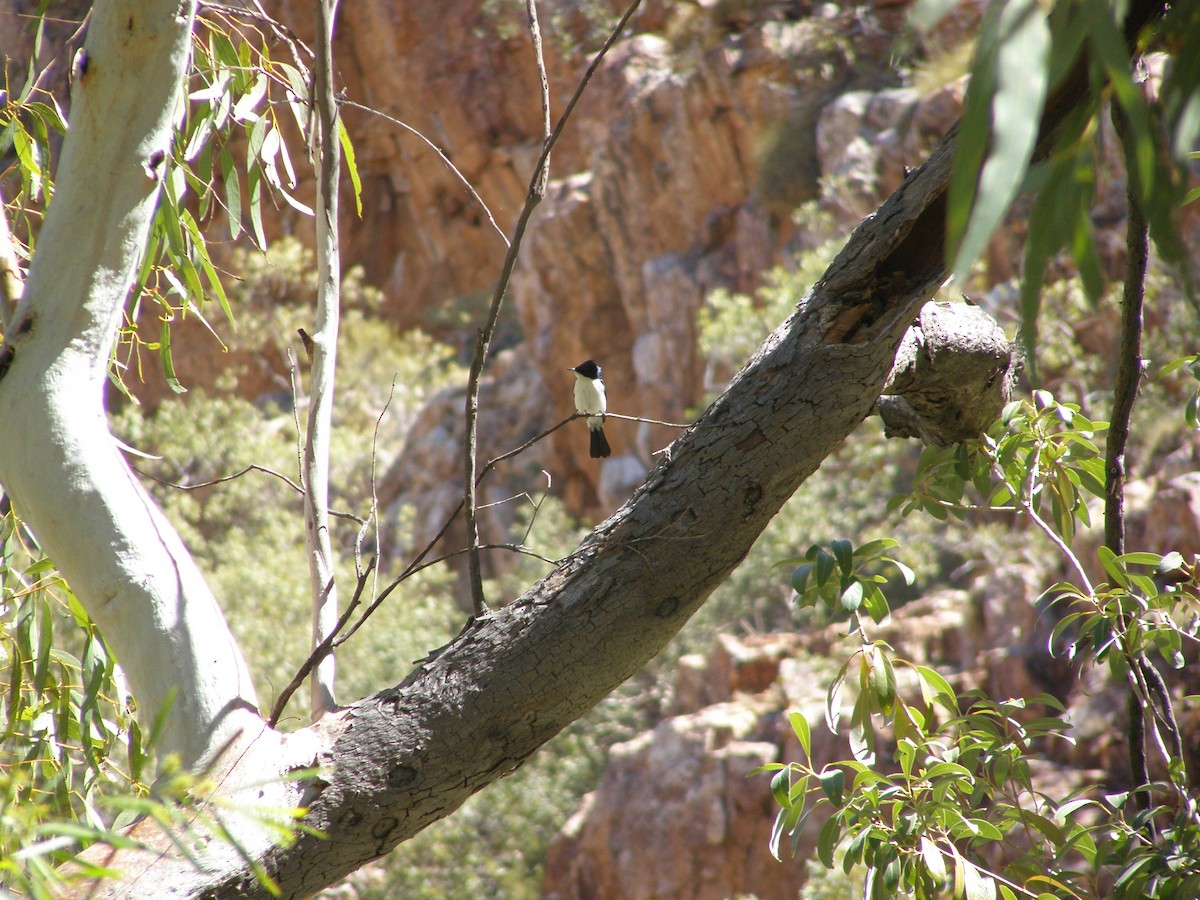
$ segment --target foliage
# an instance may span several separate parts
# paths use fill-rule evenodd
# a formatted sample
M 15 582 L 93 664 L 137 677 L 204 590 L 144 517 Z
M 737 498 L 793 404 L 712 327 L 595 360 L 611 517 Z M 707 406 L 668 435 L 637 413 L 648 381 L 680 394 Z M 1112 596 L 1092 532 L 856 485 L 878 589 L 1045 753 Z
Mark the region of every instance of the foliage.
M 1022 296 L 1028 344 L 1033 347 L 1039 290 L 1049 261 L 1062 247 L 1070 251 L 1091 298 L 1098 298 L 1104 285 L 1089 211 L 1095 185 L 1094 146 L 1105 101 L 1111 100 L 1118 110 L 1132 196 L 1146 216 L 1161 253 L 1172 262 L 1183 263 L 1183 251 L 1172 215 L 1186 189 L 1182 165 L 1194 148 L 1200 129 L 1195 100 L 1200 71 L 1188 52 L 1175 54 L 1166 68 L 1154 103 L 1135 82 L 1120 19 L 1129 6 L 1104 0 L 1060 0 L 1046 16 L 1039 5 L 1025 0 L 998 0 L 989 5 L 976 46 L 948 201 L 948 250 L 956 276 L 961 283 L 1021 189 L 1038 191 L 1030 217 Z M 1080 52 L 1086 52 L 1092 93 L 1044 156 L 1036 153 L 1036 125 L 1046 101 L 1073 75 L 1071 67 Z M 1200 15 L 1191 7 L 1174 10 L 1136 39 L 1139 49 L 1157 44 L 1177 51 L 1200 30 Z
M 122 830 L 137 818 L 148 818 L 186 849 L 187 840 L 207 833 L 233 840 L 224 822 L 231 816 L 251 815 L 285 844 L 294 839 L 294 823 L 304 810 L 261 810 L 212 803 L 216 786 L 202 773 L 184 772 L 173 757 L 155 762 L 153 735 L 144 735 L 136 720 L 136 708 L 114 659 L 89 617 L 11 509 L 0 520 L 0 661 L 7 679 L 0 705 L 0 884 L 34 898 L 49 900 L 63 885 L 114 876 L 114 872 L 82 852 L 95 843 L 125 849 L 144 846 Z M 257 874 L 268 887 L 274 883 L 261 869 Z
M 225 318 L 232 324 L 235 314 L 209 250 L 206 229 L 222 214 L 232 241 L 245 233 L 260 249 L 267 246 L 262 207 L 269 198 L 279 198 L 304 216 L 313 212 L 293 195 L 299 181 L 288 149 L 289 137 L 279 112 L 289 110 L 296 135 L 307 135 L 310 112 L 307 87 L 309 74 L 298 55 L 290 63 L 271 58 L 269 38 L 255 26 L 215 10 L 198 18 L 193 35 L 193 55 L 183 120 L 162 170 L 162 186 L 149 241 L 132 293 L 113 378 L 120 387 L 122 374 L 132 366 L 141 374 L 140 350 L 156 351 L 169 386 L 178 393 L 186 389 L 175 376 L 171 347 L 172 324 L 191 315 L 213 330 L 206 313 L 209 297 L 216 300 Z M 153 314 L 158 319 L 159 334 L 144 334 Z M 245 160 L 235 158 L 235 147 L 244 147 Z M 142 311 L 145 303 L 153 312 Z
M 1200 627 L 1196 574 L 1178 554 L 1097 552 L 1108 582 L 1093 587 L 1073 556 L 1083 586 L 1062 581 L 1045 592 L 1058 616 L 1051 644 L 1091 665 L 1106 664 L 1115 679 L 1131 683 L 1149 710 L 1167 780 L 1147 786 L 1143 802 L 1125 793 L 1053 796 L 1034 779 L 1030 759 L 1047 740 L 1071 740 L 1060 701 L 1048 695 L 995 701 L 979 691 L 956 692 L 942 673 L 898 658 L 886 643 L 869 637 L 870 622 L 880 623 L 890 612 L 878 568 L 889 563 L 893 541 L 876 541 L 856 548 L 841 540 L 782 563 L 795 568 L 790 579 L 802 605 L 820 604 L 847 617 L 858 645 L 828 689 L 825 720 L 836 732 L 846 694 L 853 696 L 849 730 L 852 758 L 824 763 L 811 760 L 810 722 L 793 712 L 790 722 L 807 762 L 770 765 L 773 792 L 779 807 L 771 848 L 778 855 L 785 834 L 798 841 L 813 804 L 832 808 L 816 840 L 820 861 L 832 867 L 836 847 L 844 851 L 844 866 L 865 865 L 868 897 L 939 896 L 944 889 L 962 897 L 1096 897 L 1109 882 L 1116 897 L 1190 896 L 1200 883 L 1195 849 L 1200 823 L 1184 762 L 1183 747 L 1165 687 L 1151 656 L 1178 670 Z M 1029 517 L 1070 557 L 1067 542 L 1086 509 L 1083 493 L 1104 494 L 1100 451 L 1091 438 L 1105 427 L 1078 414 L 1077 408 L 1038 391 L 1032 401 L 1012 405 L 994 431 L 972 447 L 926 452 L 904 511 L 922 509 L 942 518 L 979 509 L 961 498 L 971 485 L 991 508 L 1004 508 Z M 891 750 L 888 771 L 875 763 L 883 726 Z
M 919 509 L 940 520 L 951 514 L 963 519 L 974 507 L 961 505 L 965 487 L 971 483 L 990 508 L 1008 508 L 1014 502 L 1037 522 L 1050 521 L 1064 541 L 1070 542 L 1078 525 L 1091 525 L 1086 494 L 1103 498 L 1105 481 L 1104 462 L 1094 438 L 1107 428 L 1107 423 L 1095 423 L 1082 415 L 1077 404 L 1056 402 L 1047 391 L 1035 391 L 1031 400 L 1009 403 L 992 435 L 985 435 L 977 446 L 962 444 L 947 448 L 926 448 L 921 457 L 914 480 L 914 490 L 911 496 L 894 498 L 890 505 L 906 515 Z
M 176 375 L 172 345 L 174 327 L 191 317 L 216 334 L 210 304 L 215 300 L 225 321 L 234 324 L 234 310 L 219 268 L 221 259 L 210 249 L 216 224 L 224 222 L 231 241 L 246 240 L 261 250 L 268 245 L 263 206 L 278 200 L 303 216 L 313 212 L 295 196 L 299 181 L 289 145 L 301 144 L 309 129 L 307 50 L 292 37 L 283 36 L 290 60 L 272 57 L 271 48 L 281 29 L 271 33 L 221 7 L 210 7 L 196 19 L 186 99 L 172 145 L 157 173 L 162 185 L 147 244 L 131 293 L 110 373 L 114 385 L 124 392 L 127 374 L 143 379 L 143 352 L 156 356 L 168 385 L 176 392 L 187 390 Z M 39 85 L 43 75 L 31 64 L 21 91 L 0 93 L 0 159 L 13 149 L 15 158 L 0 178 L 17 177 L 22 190 L 4 206 L 23 242 L 17 250 L 24 259 L 32 259 L 39 223 L 53 197 L 50 158 L 54 141 L 66 132 L 65 117 L 56 99 Z M 349 139 L 343 128 L 339 135 L 357 202 L 361 188 Z M 46 21 L 39 16 L 35 25 L 39 47 Z
M 119 845 L 124 841 L 110 830 L 107 800 L 128 794 L 145 796 L 148 758 L 143 738 L 134 718 L 132 698 L 124 690 L 110 654 L 83 609 L 10 509 L 0 521 L 0 658 L 7 676 L 1 705 L 4 733 L 0 741 L 0 881 L 31 895 L 45 898 L 63 876 L 53 868 L 98 839 Z M 99 869 L 89 865 L 82 874 L 99 875 Z

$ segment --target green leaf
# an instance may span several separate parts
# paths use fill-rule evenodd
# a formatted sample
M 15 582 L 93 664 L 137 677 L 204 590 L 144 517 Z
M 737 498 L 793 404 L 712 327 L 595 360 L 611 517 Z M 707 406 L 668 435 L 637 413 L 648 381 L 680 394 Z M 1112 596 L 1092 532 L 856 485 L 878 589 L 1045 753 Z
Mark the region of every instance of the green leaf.
M 1115 554 L 1106 546 L 1101 545 L 1097 551 L 1097 555 L 1104 569 L 1117 585 L 1124 587 L 1129 586 L 1129 577 Z
M 840 602 L 842 609 L 848 613 L 853 613 L 861 606 L 863 598 L 863 584 L 859 581 L 855 580 L 850 583 L 846 590 L 842 592 Z
M 230 153 L 226 148 L 222 147 L 220 155 L 221 167 L 224 177 L 224 196 L 231 240 L 236 240 L 242 229 L 241 217 L 242 213 L 242 204 L 240 180 L 237 168 Z
M 864 593 L 862 608 L 866 610 L 876 624 L 880 623 L 886 618 L 890 611 L 885 595 L 875 584 L 864 585 Z
M 1106 489 L 1106 474 L 1104 462 L 1100 457 L 1081 460 L 1074 469 L 1079 475 L 1081 486 L 1095 497 L 1104 497 Z
M 870 687 L 882 712 L 887 715 L 892 713 L 896 697 L 896 683 L 894 670 L 890 661 L 885 653 L 876 646 L 871 653 L 871 669 L 869 681 Z
M 1008 0 L 989 8 L 979 39 L 979 49 L 967 102 L 971 112 L 964 111 L 962 134 L 985 123 L 985 109 L 992 124 L 989 150 L 970 154 L 982 158 L 982 168 L 969 167 L 965 173 L 959 169 L 969 162 L 956 156 L 951 185 L 951 208 L 970 202 L 970 215 L 963 229 L 950 232 L 956 256 L 952 267 L 956 280 L 965 284 L 970 266 L 980 256 L 1022 185 L 1037 138 L 1038 125 L 1047 90 L 1049 37 L 1048 25 L 1036 0 Z M 979 89 L 973 91 L 982 69 L 989 70 Z M 979 171 L 977 186 L 968 182 Z M 999 9 L 991 22 L 993 8 Z M 955 214 L 961 222 L 962 212 Z
M 792 804 L 789 797 L 790 781 L 790 769 L 784 768 L 777 772 L 771 779 L 771 791 L 776 803 L 782 808 L 786 809 L 790 809 Z
M 186 393 L 187 389 L 180 382 L 174 369 L 171 347 L 171 333 L 170 322 L 164 318 L 161 325 L 159 347 L 159 356 L 165 380 L 170 389 L 175 393 Z
M 354 192 L 357 214 L 362 217 L 362 186 L 356 162 L 353 146 L 343 122 L 339 116 L 337 120 L 338 134 L 342 149 L 345 162 Z
M 844 798 L 845 772 L 839 768 L 828 768 L 818 774 L 818 783 L 828 799 L 836 806 L 841 806 Z
M 1192 368 L 1200 358 L 1198 355 L 1192 355 L 1173 360 L 1162 368 L 1159 373 L 1158 378 L 1163 378 L 1181 368 L 1186 367 Z
M 1137 551 L 1126 553 L 1115 558 L 1126 565 L 1141 565 L 1158 567 L 1163 558 L 1156 554 L 1143 551 Z
M 876 756 L 874 747 L 875 736 L 871 711 L 871 696 L 864 690 L 856 699 L 852 712 L 848 738 L 853 758 L 865 766 L 874 766 Z
M 255 167 L 249 171 L 247 179 L 248 183 L 250 217 L 252 229 L 258 249 L 266 249 L 267 243 L 262 218 L 262 189 L 261 185 L 262 177 L 259 168 Z
M 822 864 L 828 869 L 833 869 L 835 864 L 834 857 L 834 851 L 839 841 L 841 834 L 841 826 L 837 815 L 830 817 L 822 827 L 817 839 L 817 855 Z
M 957 715 L 958 710 L 957 695 L 943 676 L 935 670 L 927 666 L 917 665 L 912 668 L 919 677 L 923 700 L 927 705 L 931 706 L 936 702 Z
M 844 689 L 845 679 L 848 670 L 849 660 L 842 667 L 829 689 L 826 696 L 825 712 L 826 724 L 830 732 L 836 735 L 841 713 L 841 696 Z
M 926 836 L 922 836 L 920 840 L 921 857 L 925 867 L 926 872 L 936 889 L 940 889 L 945 886 L 949 878 L 943 855 L 934 842 Z
M 781 808 L 776 815 L 772 828 L 769 840 L 768 847 L 769 851 L 776 860 L 782 860 L 779 850 L 781 839 L 785 831 L 785 823 L 789 810 Z
M 962 896 L 967 900 L 993 900 L 996 896 L 996 885 L 993 879 L 968 860 L 964 859 L 962 868 L 963 872 L 963 879 L 961 884 Z
M 207 280 L 216 296 L 220 306 L 230 324 L 236 326 L 231 307 L 222 285 L 221 280 L 212 263 L 208 252 L 205 239 L 193 217 L 187 210 L 183 210 L 183 223 L 190 237 L 196 255 L 199 259 Z
M 796 568 L 792 573 L 790 581 L 795 592 L 804 600 L 808 591 L 808 583 L 809 577 L 813 569 L 813 564 L 807 563 Z
M 888 538 L 883 538 L 870 541 L 860 546 L 855 554 L 859 559 L 864 561 L 872 559 L 898 546 L 899 542 L 894 539 Z
M 258 118 L 256 108 L 266 95 L 269 83 L 267 73 L 259 71 L 255 81 L 249 90 L 239 98 L 233 108 L 232 117 L 236 120 L 242 122 L 254 121 Z
M 1156 574 L 1161 575 L 1167 574 L 1175 571 L 1183 567 L 1184 561 L 1182 554 L 1177 551 L 1172 551 L 1160 559 L 1156 565 Z
M 831 555 L 820 548 L 815 548 L 817 551 L 815 559 L 817 582 L 818 586 L 823 585 L 828 581 L 833 573 L 835 566 L 835 558 Z
M 794 711 L 789 714 L 788 719 L 806 757 L 811 757 L 811 738 L 810 727 L 806 717 L 800 711 Z

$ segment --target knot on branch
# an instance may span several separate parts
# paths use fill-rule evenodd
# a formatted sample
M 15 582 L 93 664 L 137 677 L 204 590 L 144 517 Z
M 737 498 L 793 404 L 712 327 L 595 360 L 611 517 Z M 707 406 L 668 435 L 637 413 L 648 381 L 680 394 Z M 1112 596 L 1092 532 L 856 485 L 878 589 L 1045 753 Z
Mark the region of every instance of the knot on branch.
M 888 437 L 915 437 L 932 446 L 947 446 L 979 436 L 996 420 L 1011 397 L 1013 384 L 1022 360 L 1014 343 L 1008 339 L 1000 325 L 981 308 L 965 303 L 930 302 L 923 307 L 916 322 L 906 331 L 877 408 Z

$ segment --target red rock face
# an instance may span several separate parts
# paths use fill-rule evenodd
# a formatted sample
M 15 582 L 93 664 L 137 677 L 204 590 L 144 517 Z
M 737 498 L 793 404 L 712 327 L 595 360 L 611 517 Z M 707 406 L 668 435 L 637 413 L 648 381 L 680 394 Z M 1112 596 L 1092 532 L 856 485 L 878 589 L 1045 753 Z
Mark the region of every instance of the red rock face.
M 737 13 L 650 2 L 595 74 L 554 152 L 548 190 L 531 222 L 508 296 L 523 333 L 523 360 L 539 374 L 544 390 L 510 414 L 543 424 L 570 413 L 570 382 L 563 367 L 593 357 L 603 365 L 612 412 L 678 422 L 702 398 L 704 367 L 696 348 L 695 314 L 714 287 L 752 292 L 766 268 L 783 260 L 798 233 L 790 215 L 800 201 L 817 197 L 821 165 L 845 162 L 819 157 L 820 119 L 854 64 L 884 60 L 903 10 L 885 6 L 869 12 L 872 28 L 851 28 L 850 13 L 831 8 L 820 15 L 776 5 Z M 504 232 L 509 233 L 519 213 L 542 141 L 536 74 L 523 19 L 501 18 L 466 0 L 396 4 L 365 0 L 342 9 L 338 49 L 346 95 L 400 119 L 432 139 L 472 183 Z M 492 291 L 505 248 L 481 208 L 442 161 L 417 138 L 384 120 L 348 107 L 344 117 L 355 142 L 365 190 L 362 221 L 344 204 L 345 263 L 365 265 L 368 280 L 384 289 L 386 312 L 402 324 L 416 323 L 423 312 L 456 297 L 461 307 L 480 311 Z M 563 429 L 548 444 L 556 488 L 576 513 L 607 514 L 624 498 L 679 429 L 613 420 L 606 428 L 615 452 L 604 468 L 576 454 L 577 435 Z M 856 209 L 900 180 L 903 163 L 915 163 L 935 127 L 930 114 L 910 115 L 916 98 L 905 95 L 842 124 L 841 143 L 905 122 L 888 143 L 890 164 L 865 180 L 853 203 L 830 205 L 850 225 L 857 222 Z M 542 23 L 554 116 L 559 115 L 599 42 L 580 15 Z M 946 102 L 946 124 L 953 120 L 954 104 Z

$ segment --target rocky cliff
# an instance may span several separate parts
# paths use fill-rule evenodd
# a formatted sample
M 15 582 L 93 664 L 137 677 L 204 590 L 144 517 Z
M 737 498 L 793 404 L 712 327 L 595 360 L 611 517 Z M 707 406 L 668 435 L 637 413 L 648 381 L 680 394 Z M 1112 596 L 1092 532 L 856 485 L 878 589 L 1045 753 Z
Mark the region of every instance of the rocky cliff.
M 664 719 L 651 730 L 612 749 L 604 778 L 549 845 L 542 896 L 556 900 L 591 900 L 595 898 L 713 900 L 747 895 L 763 900 L 795 898 L 811 874 L 803 862 L 812 858 L 827 809 L 818 805 L 798 838 L 796 858 L 773 859 L 767 845 L 777 807 L 772 800 L 768 775 L 746 776 L 762 763 L 800 760 L 800 749 L 786 716 L 797 711 L 809 721 L 814 767 L 850 757 L 846 715 L 837 735 L 825 725 L 825 693 L 838 668 L 854 649 L 841 624 L 802 634 L 719 635 L 708 652 L 681 657 Z M 1127 775 L 1127 710 L 1124 689 L 1095 669 L 1083 672 L 1047 649 L 1053 619 L 1038 603 L 1047 572 L 1026 558 L 976 570 L 967 589 L 934 591 L 898 609 L 874 635 L 894 647 L 895 656 L 945 673 L 958 691 L 981 687 L 993 698 L 1028 698 L 1046 692 L 1065 703 L 1070 739 L 1039 745 L 1030 762 L 1034 787 L 1058 798 L 1073 790 L 1120 790 Z M 1166 472 L 1131 489 L 1130 546 L 1174 546 L 1200 553 L 1200 493 L 1194 473 L 1175 477 Z M 1197 691 L 1195 663 L 1166 675 L 1177 697 Z M 877 738 L 878 767 L 892 766 L 895 737 L 882 731 Z M 1183 733 L 1195 734 L 1200 714 L 1185 703 L 1178 706 Z M 1195 752 L 1188 750 L 1188 766 L 1200 764 Z M 847 896 L 848 883 L 840 881 L 837 896 Z
M 716 287 L 749 293 L 768 268 L 839 231 L 846 234 L 916 164 L 956 117 L 962 83 L 935 84 L 923 92 L 903 87 L 888 64 L 906 11 L 902 3 L 843 8 L 801 3 L 647 4 L 598 70 L 555 152 L 547 194 L 534 217 L 508 293 L 516 324 L 514 354 L 497 356 L 488 373 L 511 402 L 481 407 L 482 455 L 493 456 L 572 412 L 569 367 L 590 356 L 602 363 L 613 413 L 682 423 L 704 394 L 704 362 L 697 348 L 696 313 Z M 347 94 L 408 122 L 442 146 L 507 231 L 524 200 L 528 177 L 540 143 L 534 72 L 521 18 L 454 1 L 404 5 L 364 2 L 345 9 L 340 48 Z M 348 222 L 348 263 L 359 263 L 386 292 L 385 308 L 400 322 L 420 322 L 422 313 L 456 304 L 478 314 L 493 286 L 503 248 L 486 217 L 443 163 L 415 138 L 382 120 L 348 109 L 346 119 L 357 143 L 367 205 L 361 222 Z M 612 420 L 613 457 L 599 464 L 580 453 L 581 428 L 560 430 L 526 457 L 525 473 L 545 468 L 570 511 L 601 517 L 621 504 L 678 428 Z M 452 392 L 439 397 L 423 418 L 441 425 L 422 434 L 390 471 L 381 502 L 420 506 L 422 522 L 439 521 L 457 502 L 456 492 L 425 490 L 460 469 L 456 432 L 463 396 Z M 596 40 L 595 7 L 560 9 L 546 47 L 556 114 L 583 71 Z M 975 12 L 970 5 L 940 39 L 954 44 Z M 494 535 L 507 525 L 501 508 L 484 525 Z M 495 488 L 498 494 L 531 488 L 520 482 Z M 795 216 L 803 203 L 821 220 Z

